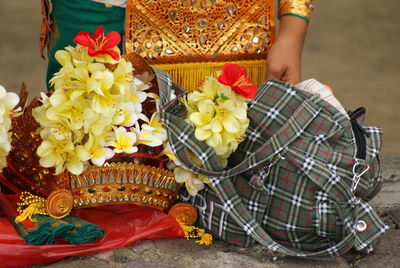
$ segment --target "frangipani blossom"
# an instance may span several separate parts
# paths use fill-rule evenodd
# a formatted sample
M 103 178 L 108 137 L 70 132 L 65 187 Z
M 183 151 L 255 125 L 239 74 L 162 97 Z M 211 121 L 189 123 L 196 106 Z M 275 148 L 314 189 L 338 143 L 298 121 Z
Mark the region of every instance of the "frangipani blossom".
M 186 189 L 188 190 L 189 194 L 193 196 L 197 195 L 197 192 L 203 189 L 204 189 L 205 185 L 209 183 L 209 181 L 207 177 L 202 175 L 198 175 L 191 172 L 187 170 L 182 167 L 175 167 L 174 172 L 175 180 L 179 183 L 185 183 Z
M 10 117 L 12 117 L 14 113 L 13 111 L 14 107 L 19 103 L 19 97 L 14 93 L 8 93 L 3 86 L 0 85 L 0 173 L 7 165 L 6 158 L 11 149 L 11 133 L 9 133 L 11 126 L 11 121 Z
M 91 134 L 88 141 L 85 145 L 81 146 L 77 146 L 77 150 L 78 154 L 81 158 L 83 161 L 89 160 L 94 164 L 98 166 L 102 166 L 105 162 L 107 160 L 113 157 L 114 153 L 112 149 L 106 147 L 106 142 L 100 138 L 92 135 Z
M 141 131 L 139 135 L 139 144 L 142 144 L 154 147 L 162 145 L 163 143 L 167 138 L 167 132 L 164 128 L 160 121 L 160 117 L 158 112 L 155 112 L 147 124 L 145 123 L 140 127 L 142 127 Z
M 117 67 L 113 72 L 114 78 L 114 86 L 119 93 L 121 94 L 125 94 L 125 93 L 130 87 L 132 83 L 133 78 L 132 74 L 133 68 L 131 63 L 126 61 L 125 59 L 121 59 Z
M 136 137 L 136 133 L 134 132 L 127 132 L 126 128 L 122 127 L 118 127 L 120 128 L 114 128 L 115 137 L 115 141 L 111 142 L 110 145 L 114 148 L 114 152 L 117 153 L 128 153 L 128 154 L 137 152 L 138 148 L 135 146 L 137 138 Z
M 114 125 L 119 125 L 127 127 L 130 127 L 137 123 L 139 119 L 139 115 L 135 112 L 134 108 L 135 108 L 134 104 L 130 102 L 127 102 L 122 104 L 119 108 L 119 109 L 115 115 L 113 122 Z

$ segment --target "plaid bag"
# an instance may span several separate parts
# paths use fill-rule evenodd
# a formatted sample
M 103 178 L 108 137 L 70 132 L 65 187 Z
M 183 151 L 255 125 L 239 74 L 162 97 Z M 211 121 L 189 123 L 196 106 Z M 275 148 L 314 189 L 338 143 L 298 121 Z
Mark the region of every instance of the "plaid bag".
M 362 126 L 363 110 L 359 109 L 350 115 L 351 120 L 317 96 L 311 95 L 301 91 L 289 84 L 273 80 L 268 81 L 259 86 L 257 95 L 248 105 L 248 116 L 251 122 L 246 132 L 246 138 L 232 155 L 229 160 L 228 168 L 223 169 L 213 150 L 203 142 L 199 142 L 194 135 L 194 129 L 183 121 L 186 112 L 184 105 L 176 99 L 169 101 L 172 89 L 178 94 L 184 93 L 183 89 L 175 85 L 166 74 L 156 71 L 160 89 L 162 110 L 161 117 L 168 132 L 169 141 L 174 152 L 184 166 L 191 171 L 208 176 L 213 186 L 203 190 L 195 197 L 182 193 L 183 201 L 193 203 L 199 210 L 199 225 L 207 229 L 215 236 L 230 243 L 245 247 L 257 242 L 274 251 L 287 255 L 307 257 L 320 257 L 341 255 L 352 248 L 361 251 L 370 252 L 381 234 L 388 228 L 366 201 L 373 197 L 381 188 L 381 178 L 377 156 L 380 149 L 382 132 L 380 128 Z M 192 163 L 189 156 L 189 151 L 193 152 L 202 161 L 204 168 L 200 168 Z

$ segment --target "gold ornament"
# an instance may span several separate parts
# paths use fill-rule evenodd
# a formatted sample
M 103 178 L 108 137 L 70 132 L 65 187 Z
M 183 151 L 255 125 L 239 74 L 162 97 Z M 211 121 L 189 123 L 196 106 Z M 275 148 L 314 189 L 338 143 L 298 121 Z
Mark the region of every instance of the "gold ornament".
M 57 190 L 59 191 L 54 191 L 47 197 L 46 202 L 46 210 L 47 212 L 51 217 L 59 219 L 69 215 L 69 214 L 73 207 L 73 197 L 72 193 L 68 190 Z

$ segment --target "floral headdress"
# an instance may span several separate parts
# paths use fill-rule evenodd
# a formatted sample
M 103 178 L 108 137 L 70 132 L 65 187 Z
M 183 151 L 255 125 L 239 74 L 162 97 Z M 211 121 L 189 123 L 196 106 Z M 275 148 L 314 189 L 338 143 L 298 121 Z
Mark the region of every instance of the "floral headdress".
M 142 144 L 153 147 L 160 146 L 166 139 L 166 131 L 161 127 L 157 111 L 149 119 L 143 112 L 142 105 L 148 98 L 158 98 L 154 94 L 145 92 L 150 86 L 148 81 L 144 81 L 132 75 L 133 68 L 131 63 L 121 58 L 119 49 L 116 45 L 121 41 L 118 33 L 112 31 L 105 36 L 103 27 L 98 27 L 92 36 L 89 32 L 79 32 L 74 41 L 77 45 L 56 52 L 55 57 L 62 67 L 50 81 L 54 89 L 50 96 L 42 95 L 42 105 L 33 110 L 33 116 L 40 124 L 39 133 L 43 141 L 37 151 L 42 167 L 55 167 L 55 174 L 60 174 L 66 170 L 76 175 L 81 174 L 90 163 L 101 167 L 106 161 L 122 154 L 132 154 L 138 152 L 138 146 Z

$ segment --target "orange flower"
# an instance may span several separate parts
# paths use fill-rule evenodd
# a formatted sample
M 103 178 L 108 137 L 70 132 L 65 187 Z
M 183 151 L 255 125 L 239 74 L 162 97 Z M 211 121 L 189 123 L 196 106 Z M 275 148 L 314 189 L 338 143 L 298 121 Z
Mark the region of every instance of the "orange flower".
M 94 32 L 93 36 L 87 31 L 82 31 L 77 34 L 73 41 L 75 43 L 83 46 L 88 47 L 88 56 L 94 57 L 106 54 L 110 55 L 114 60 L 119 61 L 120 57 L 119 53 L 112 48 L 118 45 L 121 40 L 119 33 L 112 31 L 105 35 L 104 34 L 104 26 L 99 26 Z
M 222 68 L 222 73 L 217 77 L 218 82 L 231 87 L 231 89 L 240 95 L 248 99 L 253 99 L 256 94 L 256 86 L 251 82 L 247 72 L 246 68 L 240 66 L 235 64 L 224 64 Z

